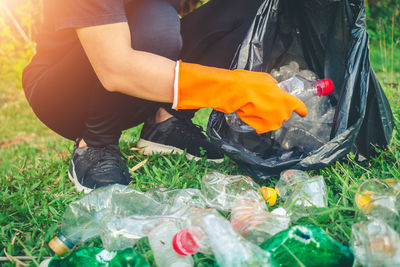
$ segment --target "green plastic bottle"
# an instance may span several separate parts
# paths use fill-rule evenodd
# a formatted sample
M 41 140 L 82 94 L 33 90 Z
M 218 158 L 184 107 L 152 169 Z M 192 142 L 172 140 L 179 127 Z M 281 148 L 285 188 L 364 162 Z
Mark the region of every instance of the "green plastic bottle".
M 67 256 L 63 258 L 56 256 L 49 261 L 45 261 L 41 263 L 40 267 L 82 267 L 86 266 L 99 267 L 143 267 L 150 266 L 146 259 L 134 249 L 130 247 L 123 250 L 117 251 L 111 251 L 100 248 L 94 247 L 81 247 L 71 253 Z
M 352 252 L 348 247 L 343 245 L 325 233 L 320 227 L 314 226 L 294 226 L 287 230 L 279 233 L 260 245 L 261 248 L 271 253 L 272 258 L 278 266 L 288 266 L 292 267 L 297 266 L 305 266 L 309 267 L 316 266 L 323 266 L 328 267 L 339 266 L 344 267 L 353 265 L 354 257 Z

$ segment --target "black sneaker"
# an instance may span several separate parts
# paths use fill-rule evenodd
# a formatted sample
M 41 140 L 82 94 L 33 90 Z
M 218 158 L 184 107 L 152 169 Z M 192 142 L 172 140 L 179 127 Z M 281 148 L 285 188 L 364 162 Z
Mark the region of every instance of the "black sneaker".
M 130 182 L 130 174 L 125 162 L 121 157 L 120 151 L 118 145 L 108 145 L 102 148 L 88 147 L 82 148 L 78 148 L 79 139 L 75 144 L 70 167 L 68 173 L 69 179 L 74 183 L 75 187 L 78 192 L 85 191 L 83 192 L 88 193 L 93 189 L 112 184 L 117 184 L 128 185 Z
M 203 133 L 201 127 L 194 124 L 189 120 L 184 120 L 173 117 L 160 123 L 146 122 L 143 127 L 140 138 L 136 146 L 144 149 L 144 154 L 149 155 L 156 153 L 168 154 L 172 152 L 182 154 L 186 150 L 186 155 L 188 159 L 200 160 L 203 156 L 206 156 L 208 161 L 219 163 L 223 161 L 223 154 L 212 144 L 211 144 Z

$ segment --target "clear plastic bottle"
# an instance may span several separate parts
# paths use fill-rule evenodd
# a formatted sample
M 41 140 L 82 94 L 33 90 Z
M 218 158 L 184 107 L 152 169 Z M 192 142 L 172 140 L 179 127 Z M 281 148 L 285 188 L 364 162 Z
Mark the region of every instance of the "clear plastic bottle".
M 105 187 L 94 190 L 80 199 L 71 203 L 64 213 L 61 228 L 61 233 L 49 242 L 49 246 L 57 255 L 61 255 L 66 251 L 73 248 L 76 245 L 89 239 L 96 237 L 100 235 L 100 225 L 103 218 L 108 215 L 116 213 L 112 211 L 114 204 L 118 214 L 119 209 L 124 210 L 126 202 L 122 202 L 119 208 L 116 204 L 121 201 L 116 201 L 116 195 L 125 194 L 131 195 L 132 199 L 137 200 L 144 196 L 143 193 L 138 192 L 133 195 L 127 187 L 120 185 L 115 185 L 113 186 Z M 150 206 L 155 208 L 157 203 L 153 202 L 154 203 L 146 203 Z
M 179 254 L 174 250 L 172 242 L 174 236 L 179 230 L 175 222 L 168 221 L 161 224 L 151 231 L 148 236 L 149 242 L 154 255 L 154 259 L 158 267 L 190 267 L 194 265 L 194 262 L 191 256 L 189 255 L 184 256 Z
M 387 178 L 382 180 L 386 185 L 390 187 L 390 189 L 389 189 L 392 193 L 396 195 L 400 194 L 400 180 L 398 180 L 394 178 Z
M 351 246 L 356 258 L 356 262 L 360 265 L 369 267 L 388 266 L 400 266 L 400 237 L 398 233 L 382 220 L 376 219 L 365 221 L 354 224 L 352 228 L 351 241 Z
M 254 244 L 246 240 L 242 237 L 232 228 L 231 224 L 214 209 L 199 210 L 193 211 L 192 215 L 188 217 L 187 228 L 182 230 L 177 233 L 173 240 L 174 249 L 179 253 L 183 255 L 188 255 L 193 254 L 199 251 L 208 254 L 214 254 L 219 266 L 223 267 L 227 266 L 231 267 L 254 266 L 274 266 L 269 253 L 262 250 Z
M 271 212 L 268 212 L 264 201 L 257 200 L 254 194 L 258 194 L 254 191 L 248 191 L 239 195 L 236 200 L 234 209 L 233 207 L 230 220 L 234 229 L 247 239 L 256 244 L 261 244 L 274 235 L 279 232 L 288 229 L 290 222 L 290 218 L 286 213 L 285 208 L 279 208 Z
M 400 180 L 393 178 L 389 178 L 387 179 L 383 179 L 382 181 L 389 186 L 389 194 L 394 196 L 396 197 L 396 201 L 395 206 L 397 211 L 400 213 Z M 396 230 L 400 232 L 400 225 L 398 230 L 398 228 L 396 228 Z
M 290 61 L 289 64 L 279 67 L 279 69 L 275 69 L 271 70 L 270 74 L 279 82 L 286 80 L 295 75 L 299 73 L 300 69 L 300 67 L 298 63 L 294 61 Z
M 281 199 L 285 202 L 283 206 L 291 217 L 292 221 L 295 221 L 300 218 L 307 215 L 309 212 L 309 208 L 315 207 L 318 208 L 323 208 L 327 207 L 327 192 L 326 185 L 322 176 L 310 177 L 306 172 L 298 170 L 287 170 L 282 172 L 279 180 L 276 186 L 276 190 Z
M 371 179 L 362 183 L 358 188 L 357 192 L 355 196 L 355 202 L 357 206 L 364 215 L 369 219 L 374 219 L 378 218 L 384 221 L 397 230 L 399 227 L 400 220 L 399 209 L 398 205 L 400 192 L 397 187 L 397 181 L 393 179 L 394 180 L 385 180 Z
M 105 248 L 111 250 L 117 250 L 132 246 L 138 240 L 144 237 L 156 226 L 167 219 L 183 220 L 187 209 L 190 207 L 195 207 L 202 208 L 207 206 L 206 200 L 200 190 L 194 189 L 170 190 L 159 189 L 150 191 L 143 193 L 122 185 L 112 185 L 94 190 L 80 199 L 71 203 L 64 213 L 61 228 L 61 233 L 50 242 L 49 247 L 59 256 L 76 245 L 89 239 L 100 236 Z
M 176 233 L 173 239 L 173 245 L 174 249 L 178 254 L 183 255 L 190 255 L 194 254 L 198 252 L 209 255 L 213 254 L 209 239 L 205 231 L 202 226 L 202 217 L 209 213 L 214 211 L 211 209 L 207 209 L 205 210 L 192 210 L 191 214 L 185 224 L 186 228 L 181 229 L 180 231 Z
M 331 79 L 320 79 L 315 81 L 311 81 L 304 78 L 298 75 L 296 75 L 284 81 L 283 81 L 278 84 L 279 87 L 286 92 L 297 97 L 304 102 L 316 96 L 321 97 L 327 95 L 333 94 L 334 87 Z M 238 117 L 236 113 L 232 113 L 228 114 L 225 114 L 225 119 L 227 123 L 231 129 L 237 132 L 251 132 L 255 131 L 253 128 L 246 124 Z
M 238 196 L 242 193 L 248 191 L 261 192 L 258 194 L 253 194 L 257 199 L 264 198 L 271 207 L 276 203 L 276 193 L 274 189 L 265 187 L 261 188 L 249 177 L 241 175 L 230 176 L 215 172 L 203 175 L 201 186 L 201 190 L 210 206 L 222 211 L 231 211 L 235 206 L 235 202 Z
M 320 96 L 318 97 L 329 95 L 333 93 L 334 88 L 333 83 L 331 79 L 319 79 L 315 81 L 311 81 L 304 78 L 299 75 L 296 75 L 288 79 L 279 83 L 278 85 L 281 89 L 290 94 L 297 97 L 302 101 L 306 101 L 313 97 Z

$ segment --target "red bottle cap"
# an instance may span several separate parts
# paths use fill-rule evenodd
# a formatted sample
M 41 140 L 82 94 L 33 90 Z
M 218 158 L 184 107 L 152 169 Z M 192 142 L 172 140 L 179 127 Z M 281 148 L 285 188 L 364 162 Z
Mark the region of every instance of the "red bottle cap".
M 184 256 L 189 255 L 195 254 L 199 249 L 199 247 L 194 239 L 192 234 L 190 230 L 185 228 L 185 229 L 180 230 L 174 237 L 172 241 L 172 244 L 175 251 L 179 254 Z
M 332 80 L 330 79 L 320 79 L 317 87 L 321 87 L 321 94 L 323 96 L 332 94 L 334 90 L 334 86 Z

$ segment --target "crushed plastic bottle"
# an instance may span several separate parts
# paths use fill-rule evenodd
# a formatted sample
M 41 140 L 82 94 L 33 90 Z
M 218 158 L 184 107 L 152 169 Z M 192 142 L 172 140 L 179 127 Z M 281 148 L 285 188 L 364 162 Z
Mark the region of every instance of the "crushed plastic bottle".
M 191 256 L 189 255 L 184 256 L 177 253 L 173 248 L 172 239 L 173 241 L 174 236 L 179 230 L 179 229 L 176 223 L 171 221 L 168 221 L 161 224 L 151 231 L 148 237 L 151 249 L 152 249 L 155 261 L 158 267 L 190 267 L 194 265 L 194 262 Z
M 191 255 L 199 252 L 210 255 L 213 254 L 210 241 L 207 234 L 203 228 L 202 221 L 204 216 L 211 213 L 211 214 L 215 213 L 213 209 L 192 209 L 185 223 L 185 227 L 175 234 L 173 241 L 173 246 L 175 251 L 181 255 Z
M 146 216 L 134 215 L 127 217 L 121 217 L 112 215 L 108 215 L 102 219 L 101 224 L 99 224 L 100 236 L 104 247 L 114 250 L 126 247 L 133 246 L 136 242 L 138 240 L 148 235 L 151 231 L 153 229 L 162 223 L 167 220 L 179 220 L 174 216 L 163 215 L 155 216 Z
M 279 180 L 276 186 L 276 190 L 281 199 L 285 202 L 283 206 L 291 217 L 292 221 L 295 221 L 300 218 L 309 214 L 310 210 L 309 208 L 323 208 L 327 207 L 327 192 L 326 185 L 322 176 L 310 177 L 306 172 L 298 170 L 287 170 L 282 172 Z
M 213 253 L 220 267 L 263 266 L 275 266 L 271 258 L 269 253 L 260 249 L 259 247 L 243 238 L 232 228 L 231 224 L 214 209 L 204 209 L 202 210 L 194 210 L 192 214 L 188 218 L 186 228 L 178 232 L 174 238 L 174 249 L 182 255 L 188 255 L 193 254 L 199 251 L 208 254 Z
M 279 233 L 260 245 L 261 248 L 271 253 L 271 255 L 277 266 L 289 266 L 287 267 L 298 266 L 317 267 L 322 266 L 331 267 L 338 266 L 345 267 L 353 265 L 354 257 L 350 249 L 337 241 L 328 235 L 320 228 L 316 226 L 294 226 L 287 230 Z
M 389 194 L 395 196 L 396 198 L 396 202 L 395 207 L 396 205 L 396 209 L 400 214 L 400 180 L 398 180 L 393 178 L 390 178 L 381 180 L 389 186 Z M 400 232 L 400 229 L 396 229 L 398 228 L 395 229 Z M 400 228 L 400 226 L 398 227 Z
M 235 207 L 232 209 L 230 221 L 234 229 L 247 239 L 257 244 L 261 244 L 274 235 L 279 232 L 288 229 L 290 222 L 290 218 L 286 213 L 285 208 L 278 208 L 271 212 L 268 212 L 265 203 L 262 199 L 257 199 L 255 191 L 247 191 L 238 196 L 235 202 Z
M 294 61 L 292 61 L 287 65 L 282 66 L 278 69 L 273 69 L 270 74 L 279 82 L 280 82 L 284 81 L 297 74 L 299 74 L 300 70 L 300 67 L 298 63 Z
M 203 176 L 201 186 L 201 190 L 210 206 L 221 211 L 231 211 L 235 206 L 235 202 L 239 194 L 248 191 L 260 192 L 262 194 L 253 194 L 258 200 L 262 195 L 271 207 L 276 203 L 276 193 L 274 189 L 265 187 L 261 188 L 249 177 L 238 175 L 231 176 L 222 174 L 217 172 L 213 172 Z
M 384 180 L 372 179 L 364 182 L 360 185 L 355 196 L 355 202 L 357 206 L 364 215 L 369 219 L 373 219 L 378 218 L 384 221 L 397 230 L 399 227 L 400 220 L 398 202 L 400 191 L 397 190 L 397 180 Z
M 183 220 L 187 209 L 191 207 L 203 208 L 207 206 L 206 200 L 200 191 L 195 189 L 169 190 L 154 190 L 144 193 L 122 185 L 112 185 L 94 190 L 80 199 L 71 203 L 64 214 L 60 234 L 50 241 L 49 246 L 59 256 L 76 245 L 89 239 L 100 236 L 104 247 L 111 250 L 117 250 L 132 246 L 136 241 L 145 236 L 156 226 L 167 219 Z
M 398 233 L 382 220 L 376 219 L 373 220 L 365 221 L 352 225 L 351 246 L 356 258 L 357 263 L 367 267 L 400 266 L 400 237 Z
M 313 81 L 317 80 L 318 77 L 317 76 L 315 73 L 309 70 L 300 70 L 298 74 L 300 76 L 308 80 Z
M 282 127 L 276 131 L 272 132 L 271 138 L 281 145 L 281 149 L 292 150 L 296 148 L 300 148 L 307 152 L 313 151 L 326 144 L 330 139 L 331 131 L 333 127 L 333 118 L 335 113 L 335 109 L 330 102 L 328 97 L 308 97 L 302 98 L 308 109 L 308 114 L 304 119 L 295 113 L 291 117 L 287 122 L 283 123 Z M 298 75 L 302 77 L 300 73 Z
M 284 81 L 279 83 L 278 85 L 281 89 L 290 94 L 297 97 L 303 101 L 307 101 L 313 97 L 319 96 L 319 97 L 332 94 L 334 89 L 334 87 L 331 79 L 320 79 L 315 81 L 311 81 L 304 78 L 298 75 L 296 75 Z
M 308 110 L 308 115 L 304 118 L 294 113 L 288 121 L 283 123 L 280 129 L 260 135 L 255 132 L 253 128 L 243 123 L 235 113 L 225 114 L 225 120 L 229 127 L 229 131 L 227 131 L 227 137 L 233 144 L 238 145 L 247 153 L 253 153 L 259 157 L 265 157 L 265 155 L 277 155 L 277 162 L 285 162 L 287 159 L 300 158 L 308 153 L 316 150 L 324 145 L 330 140 L 335 110 L 331 102 L 329 97 L 311 97 L 308 93 L 304 97 L 300 97 L 306 105 Z M 271 75 L 281 84 L 289 83 L 296 88 L 296 84 L 301 84 L 298 79 L 305 79 L 311 82 L 317 82 L 317 75 L 309 70 L 301 70 L 297 62 L 292 61 L 287 65 L 271 70 Z
M 358 188 L 357 193 L 355 196 L 355 202 L 357 206 L 361 211 L 366 212 L 367 212 L 372 208 L 370 204 L 373 200 L 378 198 L 387 192 L 389 189 L 388 185 L 382 181 L 381 181 L 377 179 L 372 179 L 362 183 Z
M 399 180 L 392 178 L 388 178 L 386 179 L 382 179 L 382 180 L 386 185 L 390 187 L 390 189 L 389 189 L 392 193 L 396 195 L 400 194 L 400 180 Z
M 63 258 L 56 256 L 51 259 L 46 260 L 41 263 L 39 267 L 84 267 L 88 266 L 97 267 L 143 267 L 150 266 L 146 259 L 133 248 L 127 248 L 123 250 L 119 251 L 111 251 L 100 248 L 94 247 L 81 247 L 71 253 L 67 256 Z
M 298 75 L 294 76 L 278 84 L 279 87 L 286 92 L 295 96 L 305 102 L 312 98 L 317 96 L 320 97 L 332 94 L 334 89 L 333 85 L 332 80 L 328 79 L 323 79 L 312 81 L 306 79 Z M 227 123 L 232 130 L 239 132 L 254 132 L 255 130 L 251 127 L 243 122 L 237 115 L 236 113 L 232 113 L 224 115 Z
M 272 133 L 272 139 L 279 143 L 282 149 L 291 150 L 297 147 L 300 148 L 306 152 L 310 152 L 315 150 L 327 143 L 329 141 L 332 128 L 335 110 L 332 106 L 326 107 L 322 107 L 326 100 L 321 99 L 321 100 L 315 102 L 310 100 L 307 104 L 309 112 L 306 118 L 302 118 L 296 114 L 293 114 L 291 119 L 283 124 L 281 128 Z

